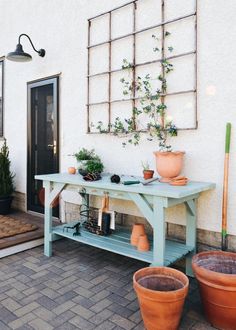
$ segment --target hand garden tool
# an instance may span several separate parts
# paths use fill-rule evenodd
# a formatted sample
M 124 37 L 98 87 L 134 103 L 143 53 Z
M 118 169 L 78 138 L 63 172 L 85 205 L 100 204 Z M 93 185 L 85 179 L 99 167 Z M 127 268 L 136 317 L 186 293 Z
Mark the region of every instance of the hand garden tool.
M 227 248 L 227 214 L 228 194 L 228 181 L 229 161 L 230 144 L 231 132 L 231 123 L 227 123 L 226 128 L 225 150 L 224 169 L 223 193 L 222 210 L 222 249 L 224 252 Z
M 102 200 L 102 206 L 100 210 L 99 208 L 98 226 L 100 226 L 101 229 L 104 234 L 104 235 L 108 235 L 111 233 L 111 229 L 115 229 L 115 212 L 109 210 L 109 197 L 106 193 Z
M 150 183 L 155 181 L 159 181 L 159 178 L 157 177 L 153 178 L 152 179 L 143 181 L 137 180 L 131 181 L 133 180 L 127 181 L 123 181 L 123 184 L 126 185 L 140 184 L 140 183 L 144 185 L 148 185 Z

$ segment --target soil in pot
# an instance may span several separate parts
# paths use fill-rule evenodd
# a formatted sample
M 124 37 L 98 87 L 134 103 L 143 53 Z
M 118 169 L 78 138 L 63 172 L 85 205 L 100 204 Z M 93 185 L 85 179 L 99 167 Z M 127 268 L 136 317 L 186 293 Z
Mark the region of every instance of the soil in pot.
M 145 327 L 148 330 L 174 330 L 178 328 L 186 295 L 187 295 L 189 283 L 187 276 L 181 272 L 171 268 L 165 267 L 150 267 L 139 270 L 135 273 L 133 279 L 134 288 L 137 294 L 140 306 L 141 312 Z
M 231 330 L 236 330 L 236 254 L 234 253 L 219 251 L 209 251 L 200 253 L 193 257 L 192 264 L 193 270 L 198 281 L 204 310 L 206 317 L 210 323 L 218 329 Z
M 172 152 L 153 152 L 156 157 L 156 167 L 157 171 L 161 177 L 161 181 L 164 182 L 169 182 L 174 178 L 180 175 L 181 172 L 183 167 L 183 160 L 185 152 L 180 151 Z

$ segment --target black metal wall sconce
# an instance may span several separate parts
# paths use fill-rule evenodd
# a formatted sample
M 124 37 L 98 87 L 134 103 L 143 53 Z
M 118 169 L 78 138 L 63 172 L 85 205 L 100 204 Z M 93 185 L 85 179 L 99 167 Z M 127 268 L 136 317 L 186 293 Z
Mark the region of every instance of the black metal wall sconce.
M 22 46 L 20 42 L 21 37 L 24 36 L 28 38 L 34 51 L 38 53 L 39 56 L 44 57 L 46 52 L 44 51 L 46 50 L 42 49 L 36 50 L 30 38 L 27 34 L 20 34 L 19 38 L 18 39 L 18 43 L 16 46 L 16 50 L 13 52 L 8 53 L 6 57 L 9 60 L 17 62 L 27 62 L 32 60 L 32 56 L 24 51 Z

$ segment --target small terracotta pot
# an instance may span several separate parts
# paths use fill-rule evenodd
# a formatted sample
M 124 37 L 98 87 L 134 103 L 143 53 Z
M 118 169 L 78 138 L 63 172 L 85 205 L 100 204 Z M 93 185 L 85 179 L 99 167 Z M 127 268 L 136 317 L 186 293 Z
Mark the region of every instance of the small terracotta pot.
M 162 178 L 161 179 L 162 182 L 170 182 L 172 178 L 179 176 L 182 170 L 183 164 L 183 159 L 185 152 L 179 151 L 175 151 L 177 152 L 153 152 L 156 157 L 156 167 L 157 171 Z
M 147 235 L 140 235 L 138 241 L 137 249 L 140 251 L 145 252 L 149 251 L 150 247 L 150 246 Z
M 74 167 L 69 167 L 68 169 L 68 173 L 71 174 L 75 174 L 76 172 L 76 168 Z
M 145 180 L 153 178 L 154 172 L 153 170 L 144 170 L 143 172 L 143 176 Z
M 194 256 L 192 260 L 192 267 L 199 284 L 200 292 L 204 310 L 206 317 L 211 324 L 218 329 L 231 330 L 236 330 L 236 254 L 234 253 L 219 251 L 209 251 L 200 253 Z
M 144 224 L 136 223 L 138 224 L 134 224 L 133 227 L 131 237 L 131 245 L 137 246 L 138 244 L 138 242 L 140 235 L 145 235 L 145 231 Z
M 147 267 L 136 272 L 133 277 L 133 285 L 137 295 L 145 328 L 148 330 L 177 330 L 180 321 L 184 303 L 188 291 L 189 281 L 186 275 L 179 271 L 168 267 Z

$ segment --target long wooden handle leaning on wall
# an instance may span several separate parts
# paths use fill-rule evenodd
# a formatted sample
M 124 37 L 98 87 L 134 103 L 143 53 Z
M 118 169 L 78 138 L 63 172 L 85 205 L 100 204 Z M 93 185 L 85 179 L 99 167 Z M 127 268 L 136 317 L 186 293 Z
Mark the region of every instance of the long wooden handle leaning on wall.
M 222 212 L 222 249 L 223 251 L 227 250 L 227 214 L 228 194 L 228 186 L 229 166 L 229 156 L 230 148 L 231 128 L 231 123 L 227 123 L 226 128 L 225 150 L 224 171 L 223 191 Z

